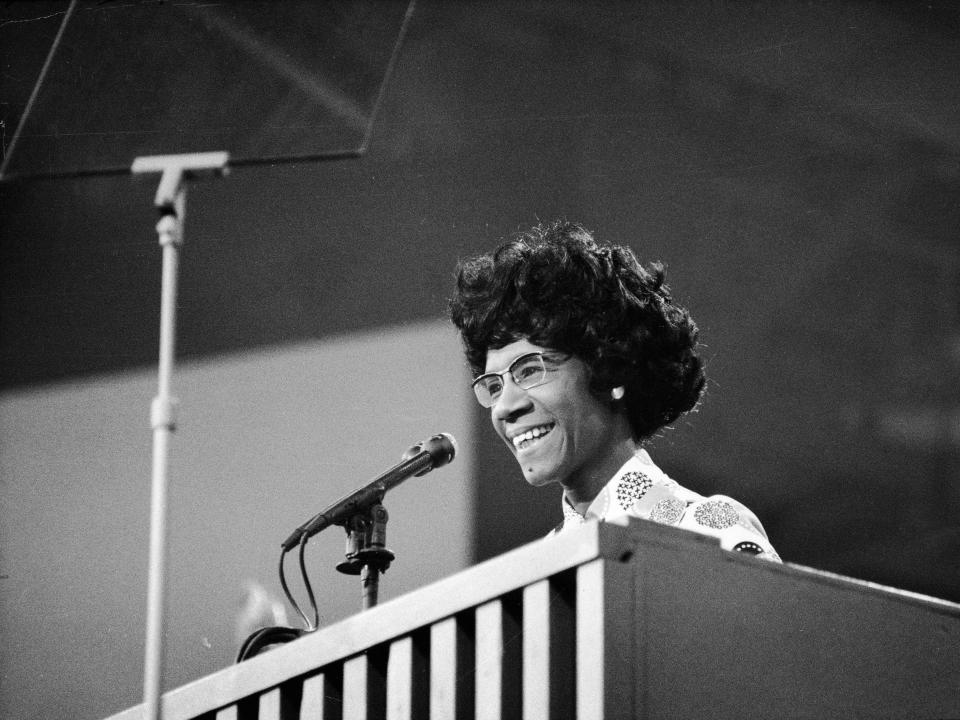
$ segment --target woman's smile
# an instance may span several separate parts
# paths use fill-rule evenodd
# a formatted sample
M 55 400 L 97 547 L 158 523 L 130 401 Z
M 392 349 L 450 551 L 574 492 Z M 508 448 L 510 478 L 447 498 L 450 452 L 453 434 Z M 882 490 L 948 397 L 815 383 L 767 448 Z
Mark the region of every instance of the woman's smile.
M 539 445 L 544 438 L 554 429 L 556 423 L 546 423 L 512 435 L 511 440 L 515 449 L 519 453 Z

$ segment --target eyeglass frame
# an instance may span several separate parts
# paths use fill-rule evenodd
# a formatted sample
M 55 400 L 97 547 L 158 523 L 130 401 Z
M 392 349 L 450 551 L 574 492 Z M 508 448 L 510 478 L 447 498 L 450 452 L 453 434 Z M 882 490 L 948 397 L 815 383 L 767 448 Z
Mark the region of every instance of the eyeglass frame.
M 549 373 L 557 369 L 548 367 L 546 356 L 553 354 L 542 350 L 525 353 L 514 359 L 505 370 L 498 372 L 485 372 L 478 376 L 472 381 L 471 386 L 478 401 L 483 408 L 490 408 L 494 406 L 502 393 L 502 388 L 495 398 L 487 391 L 491 398 L 488 405 L 480 396 L 479 384 L 486 378 L 497 377 L 501 378 L 501 383 L 505 385 L 504 378 L 508 374 L 516 386 L 524 390 L 528 390 L 550 382 Z M 539 379 L 532 383 L 528 384 L 522 379 L 518 380 L 514 373 L 516 365 L 535 357 L 539 362 L 541 372 Z

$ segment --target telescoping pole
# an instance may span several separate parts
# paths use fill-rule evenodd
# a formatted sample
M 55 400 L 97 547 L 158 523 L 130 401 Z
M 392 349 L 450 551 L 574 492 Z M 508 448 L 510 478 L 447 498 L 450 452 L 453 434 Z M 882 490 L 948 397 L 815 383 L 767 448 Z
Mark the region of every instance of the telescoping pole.
M 158 392 L 151 405 L 151 425 L 153 430 L 148 593 L 144 672 L 144 719 L 157 720 L 161 717 L 160 699 L 163 657 L 163 629 L 166 574 L 168 461 L 170 439 L 176 427 L 176 412 L 178 401 L 171 393 L 175 352 L 176 307 L 180 249 L 182 245 L 185 210 L 185 179 L 194 173 L 207 170 L 226 170 L 228 153 L 201 153 L 194 154 L 142 157 L 135 160 L 132 169 L 133 174 L 161 172 L 161 177 L 155 200 L 160 216 L 156 228 L 162 252 L 162 272 Z

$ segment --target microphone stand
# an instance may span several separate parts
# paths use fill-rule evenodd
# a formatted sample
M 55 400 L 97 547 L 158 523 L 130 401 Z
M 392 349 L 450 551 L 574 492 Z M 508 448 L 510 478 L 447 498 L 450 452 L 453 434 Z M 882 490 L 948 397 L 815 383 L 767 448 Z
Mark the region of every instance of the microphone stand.
M 200 172 L 225 172 L 229 158 L 227 152 L 213 152 L 160 156 L 136 157 L 131 169 L 132 174 L 162 173 L 154 203 L 161 215 L 156 228 L 162 252 L 162 272 L 158 392 L 151 405 L 151 426 L 153 431 L 150 535 L 147 620 L 145 645 L 144 690 L 145 720 L 157 720 L 160 716 L 160 699 L 163 652 L 163 628 L 167 533 L 166 528 L 169 442 L 176 425 L 177 400 L 171 393 L 175 348 L 175 317 L 180 248 L 183 242 L 186 192 L 184 181 Z
M 344 524 L 347 533 L 345 559 L 335 567 L 341 573 L 360 576 L 362 588 L 362 609 L 366 610 L 376 605 L 378 601 L 379 576 L 387 570 L 396 555 L 386 548 L 386 526 L 389 515 L 383 505 L 378 502 L 350 517 Z

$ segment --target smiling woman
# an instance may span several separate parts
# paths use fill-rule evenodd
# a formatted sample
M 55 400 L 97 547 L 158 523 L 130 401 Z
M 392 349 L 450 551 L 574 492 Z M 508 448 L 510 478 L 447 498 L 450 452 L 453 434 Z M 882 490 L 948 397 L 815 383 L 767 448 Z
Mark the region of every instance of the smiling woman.
M 614 522 L 637 517 L 717 536 L 723 548 L 779 560 L 755 514 L 728 496 L 704 497 L 680 486 L 655 465 L 642 444 L 698 404 L 706 380 L 697 348 L 697 327 L 686 310 L 674 302 L 659 263 L 643 267 L 628 247 L 596 243 L 591 233 L 576 223 L 560 221 L 524 232 L 490 253 L 460 263 L 456 290 L 450 304 L 451 318 L 461 333 L 466 355 L 476 377 L 472 386 L 480 404 L 490 409 L 492 425 L 516 458 L 528 483 L 537 487 L 557 483 L 563 488 L 563 521 L 554 532 L 567 532 L 589 519 Z

